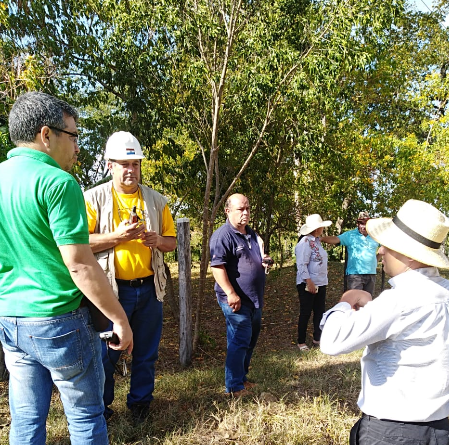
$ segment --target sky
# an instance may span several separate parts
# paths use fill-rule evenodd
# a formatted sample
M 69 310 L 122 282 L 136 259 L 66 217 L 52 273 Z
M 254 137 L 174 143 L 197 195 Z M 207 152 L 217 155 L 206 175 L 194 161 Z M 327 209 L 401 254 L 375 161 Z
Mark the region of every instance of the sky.
M 410 4 L 415 6 L 416 9 L 420 11 L 424 11 L 424 12 L 428 11 L 432 9 L 432 0 L 409 0 Z
M 409 0 L 409 3 L 413 6 L 418 10 L 420 11 L 427 12 L 433 8 L 433 0 Z M 449 26 L 449 16 L 447 16 L 445 22 L 443 23 L 447 26 Z

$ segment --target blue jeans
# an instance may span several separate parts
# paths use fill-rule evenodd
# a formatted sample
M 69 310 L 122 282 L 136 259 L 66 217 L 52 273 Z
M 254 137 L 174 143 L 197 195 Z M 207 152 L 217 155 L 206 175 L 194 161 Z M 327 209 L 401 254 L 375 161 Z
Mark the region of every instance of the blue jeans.
M 10 373 L 9 386 L 9 397 L 11 416 L 10 445 L 46 445 L 46 422 L 54 383 L 59 390 L 67 420 L 72 445 L 105 445 L 109 444 L 103 410 L 102 391 L 104 380 L 104 375 L 101 363 L 101 342 L 98 335 L 92 327 L 87 306 L 59 316 L 34 318 L 28 317 L 0 317 L 0 339 L 3 345 L 6 365 Z
M 132 353 L 132 368 L 129 393 L 127 397 L 127 405 L 129 409 L 134 405 L 149 405 L 153 398 L 155 374 L 155 363 L 158 357 L 158 350 L 162 332 L 163 312 L 162 302 L 157 300 L 153 279 L 143 283 L 140 287 L 118 284 L 119 300 L 127 316 L 133 332 L 134 347 Z M 114 376 L 115 366 L 121 356 L 121 351 L 114 351 L 103 344 L 103 362 L 106 378 L 104 392 L 105 415 L 108 417 L 113 411 L 108 407 L 114 401 Z
M 260 333 L 262 309 L 258 308 L 252 308 L 242 305 L 239 311 L 233 313 L 230 306 L 226 303 L 219 302 L 226 320 L 227 334 L 227 354 L 225 366 L 225 378 L 226 392 L 235 392 L 244 389 L 244 383 L 247 379 L 246 376 L 249 370 L 250 361 Z

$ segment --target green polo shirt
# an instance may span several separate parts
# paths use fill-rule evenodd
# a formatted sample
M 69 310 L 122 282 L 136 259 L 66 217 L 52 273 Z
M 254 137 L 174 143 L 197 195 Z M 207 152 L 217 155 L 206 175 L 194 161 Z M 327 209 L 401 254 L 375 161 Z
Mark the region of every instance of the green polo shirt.
M 0 164 L 0 316 L 46 317 L 60 315 L 78 308 L 83 294 L 75 285 L 62 259 L 58 246 L 73 244 L 89 244 L 87 221 L 83 196 L 79 185 L 71 175 L 61 169 L 57 163 L 48 155 L 39 151 L 27 148 L 15 148 L 8 153 L 8 160 Z

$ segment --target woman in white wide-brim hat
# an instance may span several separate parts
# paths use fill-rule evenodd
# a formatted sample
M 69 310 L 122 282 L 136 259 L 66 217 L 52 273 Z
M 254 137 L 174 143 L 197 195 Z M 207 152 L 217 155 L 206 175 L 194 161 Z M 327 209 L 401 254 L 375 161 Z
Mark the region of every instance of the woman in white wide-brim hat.
M 358 402 L 363 415 L 351 430 L 350 444 L 368 445 L 390 443 L 395 438 L 403 445 L 417 444 L 424 445 L 449 445 L 449 281 L 440 276 L 437 267 L 449 269 L 449 261 L 442 248 L 449 231 L 449 219 L 432 205 L 416 200 L 409 200 L 400 209 L 394 218 L 370 219 L 367 223 L 367 230 L 370 236 L 382 245 L 379 250 L 386 273 L 391 277 L 391 287 L 371 302 L 371 295 L 361 290 L 351 290 L 344 293 L 339 303 L 324 314 L 322 324 L 321 348 L 323 352 L 333 355 L 354 351 L 366 346 L 361 362 L 362 372 L 362 387 Z
M 332 221 L 323 221 L 320 215 L 315 214 L 307 216 L 305 224 L 301 227 L 300 232 L 301 236 L 298 243 L 295 248 L 297 271 L 296 283 L 299 297 L 300 307 L 298 322 L 298 335 L 297 344 L 300 351 L 305 351 L 310 350 L 306 344 L 306 337 L 307 327 L 312 311 L 314 328 L 312 343 L 316 346 L 319 346 L 321 333 L 319 326 L 325 307 L 326 287 L 328 283 L 327 270 L 327 264 L 328 260 L 327 255 L 320 242 L 319 237 L 323 232 L 324 228 L 331 225 Z

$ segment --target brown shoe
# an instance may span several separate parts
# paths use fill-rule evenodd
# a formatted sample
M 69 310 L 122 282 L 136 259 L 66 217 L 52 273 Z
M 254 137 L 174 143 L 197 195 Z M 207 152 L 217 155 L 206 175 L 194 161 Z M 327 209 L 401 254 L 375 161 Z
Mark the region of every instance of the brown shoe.
M 241 389 L 243 390 L 227 393 L 227 396 L 233 398 L 239 398 L 251 395 L 251 393 L 246 389 Z
M 258 384 L 253 382 L 247 381 L 245 381 L 243 382 L 245 389 L 250 390 L 256 387 L 257 385 Z

